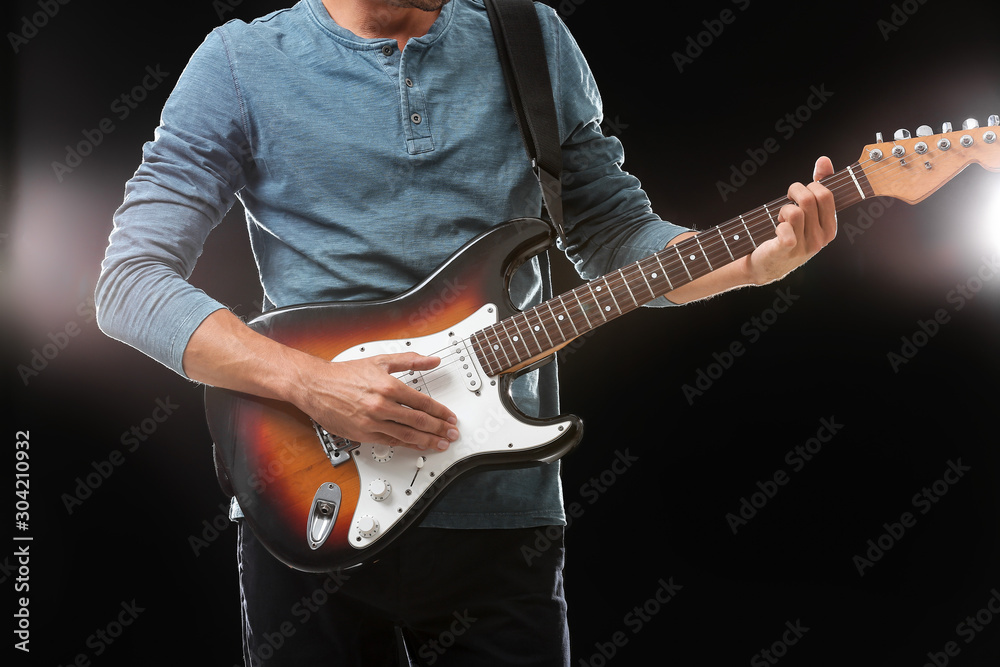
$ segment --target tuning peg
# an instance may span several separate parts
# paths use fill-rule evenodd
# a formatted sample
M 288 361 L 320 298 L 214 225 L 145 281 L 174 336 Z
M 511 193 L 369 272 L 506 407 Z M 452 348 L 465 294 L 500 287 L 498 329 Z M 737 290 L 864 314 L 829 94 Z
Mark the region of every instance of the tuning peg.
M 897 129 L 894 135 L 894 140 L 903 140 L 911 138 L 911 135 L 909 131 L 905 129 Z
M 953 131 L 953 128 L 952 123 L 948 122 L 944 122 L 942 125 L 942 133 L 948 133 Z
M 967 130 L 974 129 L 979 127 L 978 121 L 973 118 L 969 118 L 963 122 L 962 127 L 963 130 Z
M 881 132 L 876 132 L 875 135 L 876 139 L 876 143 L 883 143 L 883 136 Z
M 993 114 L 989 116 L 987 122 L 987 126 L 991 127 L 1000 125 L 1000 118 L 997 114 Z
M 933 131 L 931 127 L 927 125 L 922 125 L 917 128 L 916 133 L 917 137 L 929 136 L 933 134 Z

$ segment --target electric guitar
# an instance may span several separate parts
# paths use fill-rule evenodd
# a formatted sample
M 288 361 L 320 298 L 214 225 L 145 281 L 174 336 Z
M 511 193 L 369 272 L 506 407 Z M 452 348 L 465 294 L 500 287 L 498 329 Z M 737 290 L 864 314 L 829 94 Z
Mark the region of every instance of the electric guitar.
M 462 436 L 445 452 L 422 452 L 414 449 L 351 441 L 329 432 L 289 404 L 210 387 L 206 391 L 206 411 L 219 462 L 254 533 L 275 556 L 292 567 L 310 572 L 353 566 L 367 560 L 418 521 L 442 490 L 462 473 L 485 466 L 507 467 L 556 460 L 575 446 L 582 436 L 582 421 L 571 415 L 545 419 L 528 418 L 515 407 L 507 392 L 511 379 L 547 360 L 570 341 L 693 280 L 742 257 L 775 236 L 777 211 L 790 200 L 783 197 L 522 312 L 514 308 L 508 294 L 509 279 L 518 266 L 553 243 L 550 225 L 541 219 L 517 219 L 497 226 L 468 243 L 416 287 L 388 300 L 304 305 L 273 310 L 251 321 L 251 328 L 279 342 L 334 362 L 408 350 L 441 357 L 441 365 L 429 371 L 398 374 L 399 379 L 454 410 Z M 837 211 L 876 196 L 891 196 L 912 204 L 923 200 L 972 163 L 1000 172 L 999 121 L 994 114 L 983 128 L 968 120 L 958 132 L 946 124 L 939 135 L 923 125 L 914 137 L 900 130 L 893 141 L 867 145 L 856 163 L 822 180 L 834 195 Z

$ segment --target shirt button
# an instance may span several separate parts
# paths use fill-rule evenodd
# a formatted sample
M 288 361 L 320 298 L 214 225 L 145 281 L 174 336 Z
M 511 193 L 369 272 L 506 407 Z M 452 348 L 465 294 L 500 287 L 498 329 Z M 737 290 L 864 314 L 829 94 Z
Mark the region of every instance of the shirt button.
M 413 79 L 411 79 L 407 77 L 405 80 L 405 85 L 412 88 L 414 84 L 412 80 Z
M 384 45 L 381 49 L 382 52 L 384 56 L 388 57 L 392 55 L 393 54 L 393 50 L 392 46 L 388 45 Z
M 421 116 L 417 113 L 413 113 L 410 118 L 413 123 L 416 124 L 420 124 L 422 120 Z

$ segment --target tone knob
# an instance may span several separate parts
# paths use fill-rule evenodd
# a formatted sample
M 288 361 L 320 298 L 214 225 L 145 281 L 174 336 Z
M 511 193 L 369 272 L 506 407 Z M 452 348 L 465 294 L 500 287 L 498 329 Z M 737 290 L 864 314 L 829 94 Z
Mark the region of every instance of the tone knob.
M 360 534 L 364 537 L 372 537 L 378 533 L 379 529 L 379 523 L 375 518 L 369 515 L 364 515 L 358 520 L 357 527 Z
M 391 492 L 391 485 L 383 479 L 375 479 L 370 482 L 369 487 L 369 493 L 374 500 L 379 501 L 383 501 L 388 498 Z
M 394 451 L 392 446 L 381 444 L 372 445 L 371 453 L 372 457 L 376 462 L 383 463 L 387 462 L 392 458 Z
M 975 129 L 979 127 L 979 124 L 977 120 L 973 118 L 969 118 L 964 121 L 962 125 L 962 129 L 965 130 Z
M 899 140 L 903 140 L 911 138 L 911 135 L 909 131 L 905 129 L 897 129 L 894 134 L 894 139 L 898 141 Z
M 933 131 L 931 127 L 927 125 L 922 125 L 917 128 L 916 132 L 916 136 L 919 137 L 929 136 L 933 134 Z

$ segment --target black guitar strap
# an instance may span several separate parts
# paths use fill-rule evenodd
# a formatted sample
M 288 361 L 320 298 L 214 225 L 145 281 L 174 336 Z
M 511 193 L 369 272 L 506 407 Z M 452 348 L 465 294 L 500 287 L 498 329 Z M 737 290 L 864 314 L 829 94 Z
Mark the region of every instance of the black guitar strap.
M 544 206 L 559 238 L 565 243 L 561 186 L 562 157 L 555 106 L 540 25 L 532 0 L 485 0 L 509 95 L 533 170 L 540 184 Z

